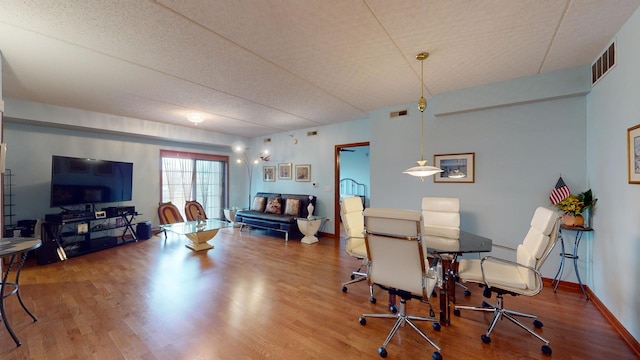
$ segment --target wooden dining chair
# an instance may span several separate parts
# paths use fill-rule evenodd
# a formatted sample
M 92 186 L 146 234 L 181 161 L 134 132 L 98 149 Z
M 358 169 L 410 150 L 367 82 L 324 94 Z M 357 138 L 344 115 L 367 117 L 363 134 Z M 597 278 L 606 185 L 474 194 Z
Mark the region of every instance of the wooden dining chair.
M 175 223 L 184 222 L 184 219 L 176 206 L 170 202 L 166 202 L 164 203 L 160 203 L 158 209 L 159 220 L 161 225 Z M 165 236 L 165 240 L 167 237 L 166 230 L 164 230 Z
M 197 221 L 199 214 L 201 217 L 201 219 L 205 219 L 206 221 L 207 217 L 205 211 L 202 205 L 197 201 L 187 201 L 185 204 L 185 212 L 187 219 L 187 221 Z

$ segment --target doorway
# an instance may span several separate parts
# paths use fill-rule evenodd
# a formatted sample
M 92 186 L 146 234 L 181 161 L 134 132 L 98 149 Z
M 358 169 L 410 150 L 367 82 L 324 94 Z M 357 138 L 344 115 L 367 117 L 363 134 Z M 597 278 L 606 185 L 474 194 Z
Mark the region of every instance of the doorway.
M 334 197 L 334 234 L 340 240 L 341 225 L 340 216 L 340 200 L 342 195 L 341 186 L 341 180 L 346 179 L 354 180 L 356 183 L 364 186 L 364 202 L 365 206 L 369 203 L 370 193 L 370 181 L 369 142 L 354 143 L 335 145 L 334 154 L 334 162 L 335 166 L 334 177 Z M 348 191 L 353 195 L 361 195 Z M 358 189 L 363 189 L 359 185 Z M 358 193 L 363 190 L 357 190 Z M 338 240 L 337 244 L 341 244 Z

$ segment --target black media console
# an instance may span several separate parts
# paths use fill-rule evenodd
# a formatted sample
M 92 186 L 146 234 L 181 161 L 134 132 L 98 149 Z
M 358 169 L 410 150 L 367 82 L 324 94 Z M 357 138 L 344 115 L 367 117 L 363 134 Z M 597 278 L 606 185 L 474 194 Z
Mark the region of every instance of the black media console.
M 59 261 L 58 247 L 63 247 L 65 255 L 69 258 L 127 243 L 137 240 L 137 235 L 132 222 L 138 214 L 133 206 L 126 207 L 108 208 L 98 212 L 84 211 L 69 211 L 53 214 L 46 214 L 42 229 L 42 246 L 36 252 L 37 263 L 41 265 Z

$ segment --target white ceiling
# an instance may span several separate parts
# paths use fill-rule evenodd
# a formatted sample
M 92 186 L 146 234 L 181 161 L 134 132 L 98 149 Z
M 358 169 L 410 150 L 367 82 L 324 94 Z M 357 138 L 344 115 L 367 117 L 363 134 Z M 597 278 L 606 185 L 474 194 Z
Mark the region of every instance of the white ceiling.
M 0 5 L 0 49 L 3 55 L 3 97 L 33 101 L 135 118 L 189 126 L 185 114 L 199 111 L 206 120 L 199 127 L 222 133 L 253 137 L 363 118 L 372 110 L 416 101 L 420 94 L 420 62 L 415 59 L 417 52 L 428 51 L 431 55 L 425 62 L 425 96 L 589 64 L 603 51 L 622 25 L 640 5 L 640 0 L 360 0 L 191 0 L 1 0 Z

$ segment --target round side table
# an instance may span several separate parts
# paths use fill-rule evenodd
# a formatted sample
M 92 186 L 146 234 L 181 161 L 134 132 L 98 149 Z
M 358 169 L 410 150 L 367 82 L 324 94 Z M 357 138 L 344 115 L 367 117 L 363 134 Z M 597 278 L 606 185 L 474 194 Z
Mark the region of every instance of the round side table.
M 305 218 L 297 218 L 297 222 L 299 230 L 305 235 L 301 240 L 301 243 L 307 244 L 311 244 L 315 243 L 319 241 L 315 235 L 322 225 L 326 218 L 320 217 L 312 217 L 311 219 Z

